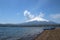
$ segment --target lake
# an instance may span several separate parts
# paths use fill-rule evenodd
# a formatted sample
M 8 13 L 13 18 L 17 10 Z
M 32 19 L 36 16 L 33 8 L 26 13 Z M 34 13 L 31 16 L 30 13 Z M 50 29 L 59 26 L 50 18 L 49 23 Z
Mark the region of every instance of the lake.
M 17 40 L 21 38 L 22 38 L 22 40 L 30 40 L 36 36 L 38 35 L 36 34 L 39 34 L 43 31 L 44 27 L 0 27 L 0 40 Z M 24 38 L 25 39 L 23 39 L 23 38 Z M 26 39 L 26 38 L 27 38 L 28 39 Z
M 23 37 L 27 37 L 28 35 L 32 36 L 39 33 L 43 31 L 43 28 L 41 27 L 0 27 L 0 40 L 6 40 L 4 39 L 8 40 L 12 39 L 10 40 L 15 40 L 20 38 Z

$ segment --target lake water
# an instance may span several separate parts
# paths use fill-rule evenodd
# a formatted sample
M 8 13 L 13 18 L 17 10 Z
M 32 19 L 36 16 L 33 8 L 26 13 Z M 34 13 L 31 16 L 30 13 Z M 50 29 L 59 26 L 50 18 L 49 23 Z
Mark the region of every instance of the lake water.
M 38 35 L 37 34 L 41 33 L 43 31 L 44 27 L 0 27 L 0 40 L 17 40 L 21 38 L 26 38 L 21 40 L 30 40 L 34 37 Z M 26 39 L 27 38 L 29 39 Z
M 41 27 L 0 27 L 0 40 L 16 40 L 22 37 L 33 36 L 43 31 L 43 28 Z

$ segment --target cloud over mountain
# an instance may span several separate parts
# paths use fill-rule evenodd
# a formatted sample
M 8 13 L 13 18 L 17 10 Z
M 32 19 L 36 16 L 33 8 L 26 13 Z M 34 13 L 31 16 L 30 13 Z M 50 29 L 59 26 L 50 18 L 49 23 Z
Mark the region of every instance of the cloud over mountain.
M 44 17 L 44 14 L 41 12 L 40 11 L 39 17 Z
M 27 19 L 30 19 L 26 21 L 28 22 L 29 21 L 49 21 L 43 18 L 44 16 L 44 15 L 41 11 L 40 14 L 36 16 L 31 14 L 28 10 L 25 10 L 24 13 L 24 17 L 25 15 Z
M 24 11 L 24 16 L 28 18 L 29 19 L 31 19 L 37 17 L 44 17 L 44 15 L 41 11 L 40 14 L 36 16 L 31 14 L 32 13 L 27 10 Z
M 34 15 L 33 15 L 27 10 L 24 11 L 24 16 L 28 18 L 29 19 L 35 18 L 34 17 Z
M 54 14 L 49 16 L 53 17 L 52 18 L 56 19 L 60 19 L 60 14 Z
M 57 14 L 51 14 L 50 17 L 52 19 L 54 19 L 52 20 L 58 23 L 60 23 L 60 13 L 55 13 Z

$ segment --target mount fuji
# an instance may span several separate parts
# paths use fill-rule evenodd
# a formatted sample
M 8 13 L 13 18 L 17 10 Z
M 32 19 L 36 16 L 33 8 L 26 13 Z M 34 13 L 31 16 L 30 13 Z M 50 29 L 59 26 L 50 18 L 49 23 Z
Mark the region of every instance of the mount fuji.
M 24 22 L 24 23 L 21 24 L 23 25 L 45 25 L 56 24 L 56 23 L 45 19 L 40 17 L 36 17 L 34 18 L 33 18 Z
M 25 23 L 17 24 L 0 24 L 0 27 L 37 27 L 42 26 L 46 26 L 49 25 L 47 26 L 54 25 L 56 24 L 58 27 L 59 25 L 58 26 L 57 23 L 50 21 L 40 17 L 36 17 L 34 18 L 33 18 L 24 22 Z

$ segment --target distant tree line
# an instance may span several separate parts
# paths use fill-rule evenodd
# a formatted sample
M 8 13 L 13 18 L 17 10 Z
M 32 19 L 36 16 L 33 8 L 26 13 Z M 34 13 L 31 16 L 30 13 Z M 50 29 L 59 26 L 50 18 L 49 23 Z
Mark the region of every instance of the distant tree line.
M 27 25 L 29 24 L 26 25 L 22 24 L 24 25 L 18 24 L 0 24 L 0 27 L 48 27 L 49 26 L 60 27 L 60 24 L 43 24 L 37 25 L 31 24 L 33 25 Z

